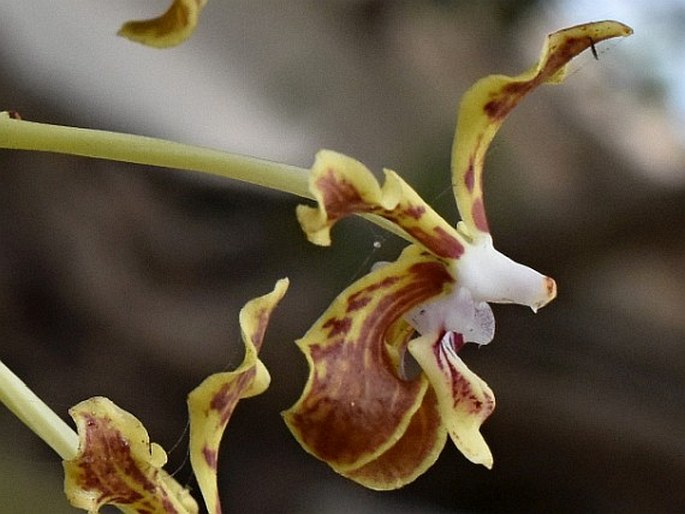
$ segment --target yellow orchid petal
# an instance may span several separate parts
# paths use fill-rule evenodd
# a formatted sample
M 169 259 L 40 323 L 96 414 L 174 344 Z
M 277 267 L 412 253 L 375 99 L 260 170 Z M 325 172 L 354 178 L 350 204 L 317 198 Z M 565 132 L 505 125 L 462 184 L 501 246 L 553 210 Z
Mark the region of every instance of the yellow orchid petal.
M 584 50 L 603 40 L 632 34 L 632 28 L 616 21 L 603 21 L 573 26 L 548 35 L 542 50 L 539 62 L 531 69 L 515 77 L 500 75 L 491 75 L 480 80 L 465 93 L 461 100 L 452 152 L 453 188 L 460 214 L 469 233 L 474 236 L 489 232 L 483 201 L 482 176 L 485 154 L 492 140 L 507 116 L 524 97 L 538 86 L 545 83 L 558 83 L 563 80 L 567 63 Z
M 175 46 L 183 42 L 192 34 L 198 22 L 199 15 L 208 0 L 175 0 L 166 12 L 157 18 L 147 20 L 129 21 L 122 26 L 118 34 L 130 40 L 150 46 L 160 48 L 166 48 Z
M 473 463 L 482 464 L 488 468 L 492 467 L 493 457 L 479 430 L 481 425 L 493 411 L 495 406 L 494 394 L 485 382 L 467 368 L 456 352 L 455 344 L 459 347 L 464 344 L 462 336 L 452 332 L 448 332 L 438 339 L 435 334 L 423 336 L 410 342 L 408 348 L 426 375 L 436 393 L 441 416 L 449 434 L 457 448 Z
M 297 213 L 301 225 L 311 242 L 325 246 L 330 245 L 330 229 L 340 219 L 350 215 L 363 213 L 378 215 L 395 223 L 436 256 L 455 259 L 460 257 L 464 250 L 464 245 L 460 235 L 442 218 L 407 184 L 393 171 L 385 170 L 386 180 L 382 188 L 372 173 L 362 164 L 354 159 L 332 151 L 324 150 L 317 153 L 310 177 L 310 189 L 318 203 L 318 207 L 298 206 Z
M 173 513 L 178 514 L 198 512 L 198 506 L 188 492 L 161 468 L 166 462 L 166 453 L 157 443 L 150 443 L 148 434 L 141 422 L 106 398 L 95 397 L 78 404 L 70 410 L 70 414 L 76 423 L 80 441 L 78 454 L 73 460 L 64 461 L 65 477 L 65 493 L 73 506 L 95 514 L 103 505 L 114 505 L 126 512 L 144 512 L 152 514 Z
M 307 358 L 310 368 L 309 378 L 302 395 L 293 407 L 284 413 L 285 421 L 295 437 L 305 449 L 340 473 L 354 475 L 354 471 L 376 459 L 399 441 L 422 404 L 427 388 L 427 381 L 423 379 L 409 381 L 401 379 L 395 356 L 386 350 L 385 341 L 393 324 L 416 305 L 441 294 L 451 286 L 453 279 L 443 262 L 412 244 L 402 254 L 398 260 L 374 271 L 348 287 L 334 302 L 298 344 Z
M 259 394 L 268 388 L 270 380 L 269 373 L 257 356 L 262 345 L 263 339 L 271 314 L 288 289 L 288 279 L 280 279 L 272 292 L 247 303 L 240 312 L 240 323 L 245 349 L 245 358 L 236 370 L 211 375 L 189 394 L 188 401 L 190 424 L 190 457 L 192 466 L 209 512 L 213 514 L 220 514 L 221 508 L 217 485 L 217 467 L 219 446 L 226 426 L 239 400 Z
M 400 488 L 416 479 L 435 463 L 445 444 L 447 432 L 440 416 L 434 391 L 428 388 L 419 409 L 413 415 L 409 424 L 399 440 L 384 452 L 368 463 L 356 469 L 344 472 L 343 475 L 371 489 L 380 490 L 388 490 Z

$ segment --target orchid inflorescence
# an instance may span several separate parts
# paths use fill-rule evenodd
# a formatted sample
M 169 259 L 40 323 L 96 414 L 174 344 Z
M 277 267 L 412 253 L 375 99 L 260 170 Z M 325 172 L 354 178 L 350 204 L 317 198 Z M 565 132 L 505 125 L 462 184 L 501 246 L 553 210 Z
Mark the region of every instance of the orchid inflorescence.
M 494 338 L 495 322 L 489 303 L 517 303 L 538 310 L 557 296 L 554 280 L 508 258 L 494 248 L 484 207 L 482 175 L 486 150 L 506 117 L 523 98 L 541 84 L 562 82 L 569 60 L 605 39 L 632 34 L 631 28 L 612 20 L 574 26 L 548 35 L 537 65 L 518 76 L 491 75 L 478 81 L 461 99 L 452 153 L 452 184 L 461 220 L 454 228 L 442 218 L 396 173 L 387 169 L 383 186 L 361 162 L 327 149 L 318 153 L 311 170 L 144 137 L 28 122 L 7 113 L 0 117 L 0 147 L 65 153 L 213 173 L 312 198 L 317 206 L 298 206 L 297 218 L 311 243 L 331 245 L 331 229 L 342 217 L 362 215 L 410 241 L 396 261 L 376 264 L 371 271 L 344 290 L 297 343 L 309 362 L 309 377 L 300 399 L 284 413 L 285 423 L 305 450 L 329 464 L 337 472 L 369 488 L 383 490 L 401 487 L 425 472 L 436 460 L 449 437 L 467 459 L 490 468 L 494 459 L 479 429 L 495 407 L 494 393 L 457 355 L 465 343 L 487 344 Z M 0 362 L 0 399 L 64 459 L 66 494 L 72 505 L 92 512 L 109 503 L 125 512 L 198 513 L 198 505 L 189 492 L 164 471 L 166 452 L 150 440 L 141 422 L 106 398 L 94 397 L 70 409 L 78 436 Z M 239 315 L 246 355 L 237 370 L 211 375 L 188 396 L 191 464 L 209 513 L 221 513 L 216 474 L 220 441 L 238 400 L 262 393 L 270 383 L 269 373 L 258 357 L 270 317 L 287 290 L 288 279 L 280 279 L 271 293 L 248 302 Z M 125 24 L 120 33 L 137 41 L 160 47 L 181 43 L 193 30 L 205 0 L 176 0 L 160 19 Z M 422 371 L 412 378 L 404 371 L 408 351 Z

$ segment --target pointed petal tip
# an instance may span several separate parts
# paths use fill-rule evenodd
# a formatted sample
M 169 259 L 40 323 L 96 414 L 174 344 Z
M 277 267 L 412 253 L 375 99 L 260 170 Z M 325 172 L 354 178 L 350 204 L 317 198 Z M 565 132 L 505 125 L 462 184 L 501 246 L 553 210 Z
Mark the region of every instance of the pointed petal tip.
M 477 465 L 481 465 L 490 470 L 493 468 L 494 459 L 491 450 L 480 432 L 477 426 L 474 432 L 470 434 L 470 441 L 465 437 L 453 437 L 453 441 L 457 447 L 470 462 Z
M 631 27 L 627 25 L 617 21 L 614 22 L 622 28 L 622 35 L 625 36 L 629 36 L 633 34 L 634 34 L 634 29 Z

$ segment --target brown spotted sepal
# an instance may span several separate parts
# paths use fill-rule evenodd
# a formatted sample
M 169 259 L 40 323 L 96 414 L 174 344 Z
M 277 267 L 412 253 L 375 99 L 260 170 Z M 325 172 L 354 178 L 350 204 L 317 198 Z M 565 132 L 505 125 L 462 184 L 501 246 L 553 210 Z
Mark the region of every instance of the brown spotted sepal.
M 271 314 L 285 293 L 288 287 L 288 279 L 282 279 L 277 282 L 273 292 L 250 301 L 241 310 L 239 319 L 245 348 L 245 357 L 240 366 L 233 371 L 214 374 L 210 376 L 188 395 L 188 402 L 190 425 L 190 457 L 193 470 L 210 514 L 221 514 L 221 507 L 217 485 L 217 467 L 219 446 L 226 426 L 239 400 L 260 394 L 267 389 L 270 381 L 269 373 L 263 363 L 257 358 Z
M 400 227 L 433 254 L 439 257 L 458 259 L 464 251 L 464 244 L 456 230 L 431 208 L 401 177 L 391 170 L 385 170 L 385 184 L 381 187 L 372 173 L 360 162 L 350 157 L 328 150 L 318 151 L 309 179 L 310 190 L 318 203 L 318 207 L 298 206 L 297 211 L 298 219 L 309 240 L 318 245 L 327 246 L 331 244 L 330 230 L 337 221 L 352 214 L 375 214 L 388 220 Z
M 395 341 L 398 337 L 395 328 L 404 314 L 428 299 L 443 296 L 451 287 L 455 279 L 441 260 L 413 244 L 407 248 L 396 262 L 388 264 L 357 281 L 341 294 L 298 344 L 309 362 L 310 374 L 302 396 L 293 407 L 284 413 L 285 421 L 296 438 L 306 450 L 327 463 L 336 471 L 373 489 L 390 489 L 399 487 L 414 479 L 434 462 L 445 442 L 445 432 L 439 417 L 436 399 L 424 376 L 409 381 L 403 377 L 400 362 L 404 348 Z M 403 331 L 402 340 L 411 332 Z
M 80 403 L 71 409 L 70 414 L 76 423 L 80 441 L 78 453 L 74 460 L 64 461 L 65 477 L 65 492 L 69 501 L 74 507 L 86 510 L 90 513 L 97 513 L 103 505 L 113 505 L 127 513 L 156 514 L 189 514 L 198 512 L 197 504 L 187 491 L 162 469 L 167 460 L 166 453 L 159 445 L 150 442 L 148 434 L 141 422 L 106 398 L 95 397 Z
M 166 12 L 157 18 L 146 20 L 129 21 L 122 26 L 117 34 L 131 40 L 149 46 L 160 48 L 166 48 L 175 46 L 186 40 L 194 32 L 200 13 L 208 0 L 175 0 Z
M 452 151 L 453 188 L 460 214 L 469 233 L 474 237 L 489 232 L 483 201 L 482 177 L 485 154 L 492 140 L 507 116 L 526 95 L 544 83 L 560 83 L 565 77 L 566 65 L 578 54 L 600 42 L 611 38 L 632 35 L 632 28 L 615 21 L 602 21 L 583 24 L 561 30 L 548 35 L 542 50 L 539 62 L 529 70 L 517 76 L 491 75 L 476 82 L 463 96 L 460 103 L 455 136 Z

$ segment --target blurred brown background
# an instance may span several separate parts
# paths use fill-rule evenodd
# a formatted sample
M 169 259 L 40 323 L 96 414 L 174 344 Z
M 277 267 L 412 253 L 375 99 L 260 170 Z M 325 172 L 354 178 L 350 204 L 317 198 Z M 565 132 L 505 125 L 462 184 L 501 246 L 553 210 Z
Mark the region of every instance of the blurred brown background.
M 301 234 L 293 213 L 298 199 L 228 181 L 179 172 L 59 156 L 0 151 L 0 357 L 61 415 L 81 399 L 103 394 L 142 419 L 154 440 L 171 450 L 169 469 L 193 486 L 186 458 L 185 395 L 209 373 L 237 365 L 243 356 L 236 315 L 245 301 L 268 291 L 279 277 L 290 276 L 291 288 L 274 318 L 261 356 L 273 374 L 272 387 L 263 395 L 240 403 L 222 446 L 220 479 L 226 513 L 650 513 L 685 512 L 685 311 L 685 130 L 685 5 L 681 2 L 509 2 L 343 0 L 275 2 L 209 0 L 195 37 L 178 49 L 159 51 L 143 48 L 113 36 L 122 21 L 161 13 L 167 2 L 97 2 L 27 0 L 0 5 L 0 108 L 18 110 L 25 119 L 132 132 L 220 148 L 308 167 L 316 150 L 325 146 L 357 157 L 377 172 L 384 166 L 397 170 L 450 221 L 457 221 L 449 184 L 449 157 L 457 99 L 474 80 L 493 72 L 517 74 L 535 61 L 546 32 L 592 19 L 616 18 L 635 27 L 634 37 L 600 46 L 599 62 L 584 54 L 573 64 L 566 84 L 538 91 L 511 116 L 489 153 L 486 202 L 498 249 L 558 280 L 559 299 L 536 315 L 521 307 L 495 306 L 498 326 L 495 342 L 483 349 L 466 348 L 461 357 L 494 388 L 499 406 L 483 430 L 496 458 L 492 472 L 468 463 L 449 443 L 436 465 L 414 483 L 397 492 L 373 493 L 348 482 L 308 455 L 292 439 L 278 413 L 296 401 L 307 375 L 304 359 L 294 344 L 339 291 L 377 260 L 393 259 L 404 244 L 361 220 L 348 220 L 335 229 L 333 248 L 314 248 Z M 5 410 L 0 408 L 0 513 L 73 512 L 61 495 L 62 466 L 49 449 Z

